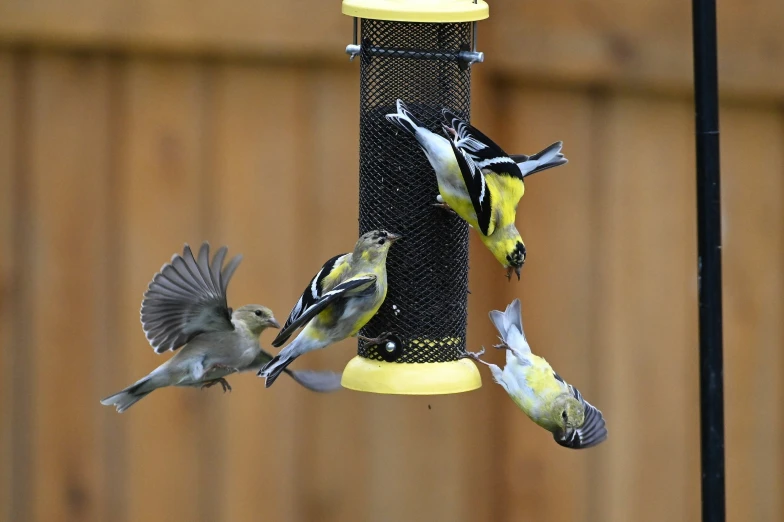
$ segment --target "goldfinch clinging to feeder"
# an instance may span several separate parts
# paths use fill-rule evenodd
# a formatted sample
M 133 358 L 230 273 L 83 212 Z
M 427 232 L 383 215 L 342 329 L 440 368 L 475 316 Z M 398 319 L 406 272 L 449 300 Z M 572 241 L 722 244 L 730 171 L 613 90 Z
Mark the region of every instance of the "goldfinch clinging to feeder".
M 484 351 L 466 354 L 472 358 L 490 367 L 494 380 L 503 387 L 518 407 L 537 424 L 551 432 L 558 445 L 574 449 L 589 448 L 602 442 L 608 437 L 604 419 L 600 411 L 583 399 L 579 391 L 564 381 L 552 368 L 546 360 L 532 353 L 523 330 L 519 298 L 515 299 L 503 312 L 496 310 L 490 312 L 490 319 L 499 331 L 502 342 L 498 347 L 506 349 L 506 364 L 503 370 L 478 358 Z
M 401 100 L 397 100 L 397 113 L 386 115 L 387 119 L 416 139 L 435 171 L 440 192 L 439 205 L 452 209 L 471 226 L 478 231 L 481 239 L 494 256 L 506 269 L 508 279 L 514 271 L 520 280 L 520 270 L 526 259 L 526 248 L 515 225 L 517 205 L 524 193 L 524 177 L 568 162 L 561 152 L 562 142 L 556 142 L 533 156 L 518 155 L 509 157 L 496 143 L 445 108 L 442 113 L 445 123 L 443 127 L 449 139 L 432 132 L 411 114 Z
M 206 242 L 201 246 L 197 261 L 186 243 L 182 256 L 176 255 L 156 274 L 145 293 L 141 311 L 141 322 L 148 340 L 158 354 L 183 347 L 170 359 L 154 370 L 147 376 L 121 391 L 102 400 L 101 404 L 114 406 L 121 413 L 156 389 L 169 386 L 192 386 L 204 388 L 220 383 L 224 391 L 232 389 L 224 377 L 232 373 L 258 369 L 273 357 L 259 347 L 259 336 L 268 327 L 280 328 L 272 312 L 262 305 L 246 305 L 234 311 L 228 307 L 226 293 L 229 282 L 242 257 L 236 256 L 223 268 L 227 247 L 221 248 L 209 263 L 209 246 Z M 340 376 L 329 372 L 302 372 L 291 376 L 298 382 L 313 391 L 331 391 L 340 388 Z
M 297 328 L 304 327 L 301 333 L 273 359 L 259 371 L 258 375 L 266 378 L 266 387 L 271 386 L 281 372 L 299 356 L 311 351 L 324 348 L 334 343 L 355 335 L 376 313 L 386 297 L 387 287 L 386 262 L 387 254 L 392 243 L 400 239 L 399 235 L 382 230 L 364 233 L 358 240 L 352 253 L 338 255 L 327 261 L 306 287 L 283 327 L 271 344 L 276 347 L 282 346 Z

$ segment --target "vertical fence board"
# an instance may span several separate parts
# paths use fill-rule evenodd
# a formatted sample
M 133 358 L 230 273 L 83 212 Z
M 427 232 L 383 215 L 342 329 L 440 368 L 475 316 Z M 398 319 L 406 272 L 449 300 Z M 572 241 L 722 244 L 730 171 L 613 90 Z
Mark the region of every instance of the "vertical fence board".
M 496 520 L 500 504 L 497 500 L 503 475 L 497 471 L 505 457 L 502 453 L 503 419 L 498 393 L 503 391 L 493 382 L 489 369 L 476 362 L 482 378 L 482 389 L 462 395 L 455 407 L 453 423 L 459 428 L 461 478 L 453 500 L 462 520 L 471 521 L 488 518 Z M 470 230 L 469 237 L 469 278 L 467 350 L 476 351 L 496 342 L 497 333 L 488 317 L 488 311 L 501 305 L 501 290 L 508 282 L 502 277 L 498 278 L 498 267 L 494 258 L 488 255 L 477 234 Z M 498 101 L 492 94 L 497 87 L 484 67 L 475 66 L 472 71 L 472 94 L 471 123 L 480 129 L 493 129 L 499 120 L 496 110 Z
M 597 314 L 597 349 L 600 392 L 598 396 L 610 423 L 611 434 L 601 464 L 603 474 L 597 494 L 600 520 L 689 520 L 696 517 L 699 500 L 698 441 L 696 227 L 693 137 L 693 110 L 688 102 L 619 97 L 608 102 L 599 117 L 603 123 L 600 146 L 593 152 L 600 155 L 597 227 L 601 230 L 594 260 L 598 263 Z
M 123 135 L 120 150 L 119 213 L 121 265 L 119 340 L 113 348 L 123 353 L 125 371 L 123 381 L 115 384 L 118 389 L 142 377 L 169 358 L 171 354 L 155 355 L 145 338 L 139 320 L 139 308 L 143 293 L 156 271 L 176 252 L 181 252 L 185 242 L 198 246 L 203 238 L 201 203 L 203 195 L 202 134 L 203 79 L 198 65 L 192 62 L 131 60 L 124 72 Z M 213 428 L 205 422 L 206 393 L 221 393 L 214 388 L 205 391 L 167 388 L 155 392 L 123 414 L 126 444 L 126 491 L 129 520 L 199 520 L 209 491 L 200 491 L 201 473 L 210 473 L 201 463 L 203 452 L 201 432 Z
M 32 275 L 32 337 L 33 401 L 31 441 L 32 447 L 33 520 L 99 521 L 105 517 L 101 507 L 106 490 L 102 480 L 101 422 L 96 404 L 98 397 L 94 377 L 102 369 L 93 362 L 96 352 L 107 348 L 101 308 L 105 301 L 104 273 L 107 173 L 108 71 L 106 63 L 100 59 L 38 54 L 32 56 L 31 82 L 30 203 L 33 216 L 30 263 L 26 268 Z
M 318 269 L 318 264 L 339 253 L 351 251 L 358 236 L 358 186 L 359 116 L 358 111 L 359 81 L 356 70 L 345 72 L 317 67 L 307 74 L 307 135 L 302 138 L 302 146 L 308 150 L 306 175 L 301 180 L 301 196 L 297 201 L 299 214 L 311 216 L 312 222 L 304 225 L 303 234 L 309 235 L 309 272 Z M 307 436 L 304 440 L 302 463 L 305 468 L 302 472 L 305 520 L 340 521 L 373 518 L 373 513 L 368 504 L 368 440 L 367 412 L 373 405 L 373 396 L 346 390 L 330 395 L 310 395 L 303 404 Z M 325 369 L 340 372 L 356 353 L 357 341 L 351 338 L 325 350 L 306 355 L 298 363 L 299 367 Z M 305 287 L 308 273 L 303 273 L 297 291 Z
M 237 306 L 252 302 L 269 305 L 282 325 L 310 276 L 308 272 L 319 262 L 307 251 L 322 222 L 298 206 L 302 183 L 313 182 L 313 176 L 305 168 L 306 157 L 311 153 L 300 145 L 306 129 L 302 87 L 305 76 L 300 69 L 273 66 L 261 68 L 226 66 L 220 68 L 216 82 L 216 145 L 214 181 L 218 208 L 218 236 L 231 250 L 246 256 L 229 291 L 230 302 Z M 299 391 L 289 377 L 283 375 L 271 389 L 265 389 L 263 379 L 250 373 L 231 379 L 235 390 L 226 404 L 224 493 L 221 511 L 228 520 L 253 522 L 261 517 L 284 522 L 299 520 L 304 501 L 300 494 L 300 455 L 306 435 L 302 427 L 302 402 L 313 399 Z M 269 345 L 277 332 L 272 331 L 261 336 L 262 345 L 270 354 L 279 351 Z
M 592 373 L 592 273 L 594 253 L 592 218 L 593 178 L 592 99 L 587 95 L 529 89 L 508 86 L 503 90 L 505 126 L 497 130 L 499 143 L 507 152 L 532 154 L 557 140 L 564 140 L 564 154 L 572 163 L 526 178 L 526 191 L 519 205 L 518 226 L 529 253 L 519 281 L 505 282 L 495 308 L 502 309 L 515 298 L 521 298 L 524 325 L 534 353 L 544 357 L 570 382 L 601 407 L 596 392 L 597 384 Z M 565 518 L 571 520 L 588 520 L 592 471 L 588 466 L 596 455 L 577 455 L 556 445 L 549 434 L 529 420 L 506 396 L 501 387 L 494 384 L 500 392 L 498 396 L 506 421 L 504 451 L 504 520 Z M 491 357 L 497 364 L 503 364 L 505 354 L 492 349 Z M 499 265 L 489 276 L 504 279 Z
M 768 521 L 784 519 L 784 505 L 781 494 L 784 489 L 784 451 L 781 434 L 784 424 L 781 402 L 784 391 L 784 356 L 781 349 L 784 343 L 782 261 L 784 254 L 782 199 L 784 195 L 784 128 L 780 114 L 766 110 L 731 107 L 722 112 L 722 198 L 724 203 L 723 244 L 724 278 L 726 437 L 728 510 L 728 520 Z
M 0 252 L 0 334 L 0 464 L 0 522 L 11 522 L 11 507 L 13 495 L 12 457 L 14 450 L 14 426 L 12 420 L 12 413 L 14 405 L 14 382 L 12 368 L 13 335 L 12 330 L 14 323 L 16 306 L 14 306 L 16 282 L 14 277 L 15 269 L 14 256 L 15 228 L 15 195 L 16 185 L 14 177 L 15 155 L 14 108 L 17 103 L 13 62 L 13 54 L 6 52 L 0 52 Z

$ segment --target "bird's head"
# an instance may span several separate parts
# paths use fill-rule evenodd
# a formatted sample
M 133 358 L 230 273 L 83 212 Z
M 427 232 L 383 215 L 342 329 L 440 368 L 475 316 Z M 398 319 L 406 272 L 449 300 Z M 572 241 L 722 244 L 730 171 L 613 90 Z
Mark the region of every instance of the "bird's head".
M 506 269 L 506 277 L 511 280 L 512 273 L 516 273 L 519 281 L 522 267 L 526 260 L 526 248 L 518 231 L 513 223 L 503 228 L 497 229 L 489 236 L 478 234 L 481 240 L 494 256 Z
M 567 432 L 578 428 L 583 425 L 585 418 L 585 407 L 583 403 L 569 394 L 565 394 L 557 399 L 552 410 L 553 421 L 562 431 Z
M 270 309 L 261 305 L 250 304 L 241 307 L 234 311 L 232 315 L 232 321 L 235 325 L 240 324 L 247 328 L 250 332 L 256 336 L 260 335 L 267 327 L 281 328 Z
M 521 269 L 526 259 L 526 249 L 521 239 L 517 239 L 512 245 L 506 256 L 506 260 L 508 264 L 507 269 L 507 277 L 510 281 L 511 279 L 512 272 L 516 273 L 518 281 L 520 280 Z
M 384 230 L 375 230 L 363 234 L 358 240 L 354 248 L 353 257 L 365 261 L 373 262 L 379 259 L 379 257 L 385 258 L 391 245 L 403 236 Z

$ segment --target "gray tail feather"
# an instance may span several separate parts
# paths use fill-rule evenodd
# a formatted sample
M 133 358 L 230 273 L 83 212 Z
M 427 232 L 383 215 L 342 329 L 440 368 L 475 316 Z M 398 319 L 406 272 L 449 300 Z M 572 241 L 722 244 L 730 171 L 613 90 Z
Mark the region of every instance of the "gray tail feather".
M 323 371 L 316 371 L 302 370 L 298 371 L 283 369 L 296 382 L 305 388 L 312 391 L 324 393 L 336 391 L 342 388 L 341 384 L 342 374 L 333 372 Z
M 541 151 L 531 156 L 521 155 L 511 155 L 510 158 L 522 168 L 524 178 L 535 173 L 566 164 L 568 161 L 561 152 L 563 142 L 559 141 L 552 144 Z
M 101 404 L 109 406 L 115 406 L 118 413 L 122 413 L 154 390 L 156 387 L 144 386 L 150 384 L 151 378 L 148 376 L 121 391 L 101 400 Z
M 507 344 L 509 340 L 509 330 L 514 325 L 522 334 L 525 339 L 521 316 L 521 304 L 519 299 L 515 299 L 512 303 L 509 304 L 504 312 L 494 310 L 489 313 L 489 317 L 499 332 L 501 339 Z

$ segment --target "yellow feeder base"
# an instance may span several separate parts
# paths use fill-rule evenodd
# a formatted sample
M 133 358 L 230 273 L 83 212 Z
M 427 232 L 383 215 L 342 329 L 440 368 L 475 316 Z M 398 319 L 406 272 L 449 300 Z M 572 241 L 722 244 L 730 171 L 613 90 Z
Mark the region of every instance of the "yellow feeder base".
M 346 366 L 342 376 L 341 384 L 345 388 L 357 391 L 386 394 L 413 395 L 436 395 L 466 392 L 480 388 L 482 384 L 479 370 L 473 362 L 467 359 L 448 362 L 426 363 L 393 363 L 378 361 L 356 356 Z
M 485 19 L 489 17 L 489 5 L 483 0 L 451 0 L 343 0 L 342 5 L 343 14 L 359 18 L 391 21 L 444 23 L 455 22 L 471 22 Z

